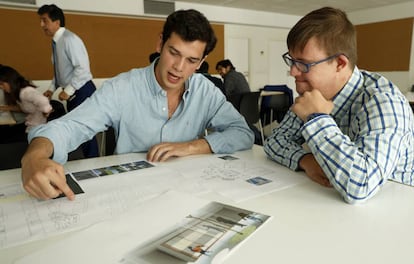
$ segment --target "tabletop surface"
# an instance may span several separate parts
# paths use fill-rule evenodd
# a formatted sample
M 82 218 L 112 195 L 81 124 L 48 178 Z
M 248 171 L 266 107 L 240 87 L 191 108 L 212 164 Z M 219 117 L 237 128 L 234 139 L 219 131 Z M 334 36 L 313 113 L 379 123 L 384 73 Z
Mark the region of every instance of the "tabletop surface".
M 411 228 L 414 215 L 414 191 L 411 187 L 388 181 L 379 193 L 365 204 L 353 205 L 346 204 L 334 189 L 323 187 L 307 179 L 303 172 L 293 172 L 267 159 L 261 147 L 255 145 L 252 150 L 235 153 L 240 158 L 269 165 L 282 174 L 294 177 L 300 176 L 306 178 L 302 182 L 293 186 L 240 202 L 235 202 L 225 197 L 212 193 L 201 195 L 193 199 L 215 200 L 270 215 L 273 219 L 266 224 L 233 253 L 224 260 L 225 264 L 254 263 L 397 263 L 412 263 L 412 240 L 414 232 Z M 17 246 L 0 250 L 0 263 L 12 263 L 21 258 L 26 261 L 16 263 L 30 263 L 23 257 L 30 256 L 31 263 L 74 263 L 77 259 L 86 260 L 93 253 L 97 259 L 107 250 L 116 250 L 117 243 L 106 237 L 111 234 L 103 233 L 95 234 L 94 230 L 100 230 L 97 225 L 67 234 L 62 234 Z M 176 211 L 184 210 L 185 205 L 169 206 L 170 201 L 164 201 L 164 206 L 155 201 L 142 204 L 147 213 L 141 215 L 140 219 L 128 222 L 132 230 L 141 228 L 142 238 L 146 235 L 144 225 L 153 226 L 158 224 L 154 217 L 170 216 L 173 218 Z M 145 154 L 128 154 L 122 155 L 72 161 L 65 165 L 66 171 L 78 171 L 145 158 Z M 20 182 L 20 169 L 0 171 L 0 186 Z M 162 163 L 163 168 L 178 168 L 177 164 L 187 162 L 186 166 L 191 166 L 192 157 L 184 157 Z M 112 226 L 109 230 L 120 228 L 124 225 L 116 225 L 119 220 L 105 221 L 102 225 Z M 59 248 L 60 243 L 66 246 L 65 250 Z M 4 216 L 0 213 L 0 225 Z M 213 155 L 205 155 L 206 160 Z M 108 263 L 100 259 L 100 263 Z M 104 250 L 99 246 L 106 246 Z M 125 233 L 120 241 L 125 238 Z M 40 262 L 36 262 L 37 257 Z

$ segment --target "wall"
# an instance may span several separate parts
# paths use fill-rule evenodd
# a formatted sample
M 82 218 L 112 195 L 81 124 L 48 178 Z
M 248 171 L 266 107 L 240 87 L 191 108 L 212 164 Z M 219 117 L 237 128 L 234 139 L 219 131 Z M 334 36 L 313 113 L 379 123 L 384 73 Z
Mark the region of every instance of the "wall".
M 268 62 L 269 58 L 264 57 L 256 52 L 262 48 L 265 49 L 264 44 L 273 39 L 280 39 L 283 35 L 287 35 L 286 30 L 292 27 L 301 17 L 275 13 L 254 11 L 231 8 L 219 7 L 208 5 L 193 4 L 184 2 L 176 2 L 176 9 L 196 8 L 205 14 L 211 22 L 225 23 L 225 39 L 245 34 L 249 37 L 249 44 L 251 48 L 248 55 L 250 63 L 249 80 L 253 88 L 258 87 L 269 79 L 269 73 L 265 73 L 262 68 Z M 155 17 L 144 13 L 142 0 L 117 0 L 114 6 L 114 0 L 100 0 L 97 6 L 94 1 L 74 0 L 56 0 L 53 2 L 66 10 L 70 10 L 86 12 L 94 12 L 138 16 L 148 16 Z M 410 17 L 414 17 L 414 1 L 405 3 L 348 13 L 348 15 L 351 21 L 356 25 Z M 403 91 L 407 91 L 414 82 L 414 49 L 412 45 L 409 71 L 402 71 L 380 72 L 394 81 Z M 50 1 L 44 0 L 37 0 L 37 6 L 50 3 Z M 288 84 L 293 82 L 288 80 Z
M 289 29 L 239 25 L 231 24 L 225 24 L 225 38 L 247 38 L 249 41 L 249 52 L 248 56 L 249 64 L 249 83 L 252 90 L 257 90 L 267 84 L 269 84 L 269 75 L 273 73 L 268 72 L 270 61 L 270 52 L 268 43 L 271 41 L 280 41 L 285 42 Z M 282 60 L 281 56 L 287 49 L 286 47 L 280 51 L 280 55 L 277 59 Z M 233 48 L 225 46 L 225 50 Z M 286 71 L 286 68 L 280 70 Z M 237 65 L 235 65 L 236 69 L 237 71 Z M 227 58 L 231 60 L 233 58 Z
M 95 78 L 108 78 L 137 67 L 143 67 L 149 64 L 149 55 L 155 51 L 165 19 L 120 17 L 71 13 L 67 12 L 65 15 L 67 27 L 81 37 L 89 53 L 91 72 Z M 1 32 L 11 40 L 0 43 L 0 53 L 1 63 L 15 67 L 26 77 L 33 80 L 42 80 L 52 78 L 53 69 L 51 62 L 51 39 L 44 35 L 40 27 L 38 16 L 34 10 L 21 10 L 0 8 L 0 24 L 5 24 L 14 20 L 13 27 L 5 27 Z M 212 24 L 218 40 L 216 47 L 207 58 L 210 64 L 224 57 L 224 25 Z M 27 44 L 30 39 L 30 45 Z
M 383 7 L 373 8 L 373 9 L 357 11 L 349 13 L 348 15 L 351 21 L 352 22 L 357 25 L 393 20 L 404 18 L 414 18 L 414 0 L 409 2 Z M 404 92 L 409 91 L 414 83 L 414 29 L 413 27 L 411 46 L 409 69 L 408 71 L 378 71 L 382 74 L 391 80 Z M 385 49 L 384 52 L 388 52 Z

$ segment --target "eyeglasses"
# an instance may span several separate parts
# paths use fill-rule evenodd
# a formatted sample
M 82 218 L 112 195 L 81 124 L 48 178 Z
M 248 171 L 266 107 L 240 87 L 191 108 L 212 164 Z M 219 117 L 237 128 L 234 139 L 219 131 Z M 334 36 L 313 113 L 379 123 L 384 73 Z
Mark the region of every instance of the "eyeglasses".
M 330 56 L 326 58 L 315 62 L 309 63 L 305 63 L 301 61 L 293 59 L 288 53 L 287 51 L 286 53 L 282 55 L 282 57 L 286 64 L 290 67 L 295 66 L 297 69 L 303 73 L 307 73 L 309 72 L 311 67 L 316 65 L 333 59 L 341 55 L 343 55 L 343 53 L 338 53 L 334 55 Z

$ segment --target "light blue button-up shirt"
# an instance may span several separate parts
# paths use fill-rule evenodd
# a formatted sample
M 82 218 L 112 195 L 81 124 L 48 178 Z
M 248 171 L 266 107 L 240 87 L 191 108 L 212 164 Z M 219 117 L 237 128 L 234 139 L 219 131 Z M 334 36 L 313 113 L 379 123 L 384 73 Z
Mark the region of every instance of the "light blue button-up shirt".
M 56 67 L 56 75 L 52 81 L 52 86 L 55 86 L 56 76 L 59 81 L 58 86 L 67 87 L 71 87 L 69 92 L 67 91 L 70 95 L 77 90 L 81 88 L 84 84 L 92 79 L 92 75 L 90 69 L 88 53 L 82 40 L 75 34 L 69 30 L 61 26 L 52 39 L 56 42 L 57 62 L 53 61 L 53 54 L 52 57 L 52 61 Z
M 45 137 L 51 140 L 54 146 L 53 160 L 62 163 L 67 161 L 67 153 L 75 149 L 82 143 L 90 139 L 97 133 L 110 127 L 114 128 L 117 141 L 115 153 L 145 152 L 154 145 L 163 142 L 183 142 L 195 140 L 204 134 L 206 128 L 214 130 L 205 137 L 214 153 L 228 153 L 251 148 L 254 141 L 254 137 L 245 120 L 225 98 L 219 89 L 201 74 L 194 74 L 185 82 L 185 90 L 181 102 L 172 117 L 168 120 L 168 109 L 167 94 L 159 85 L 155 78 L 154 63 L 147 67 L 129 71 L 106 81 L 101 88 L 79 106 L 61 118 L 32 129 L 29 134 L 29 142 L 35 137 Z
M 371 198 L 388 180 L 414 186 L 414 118 L 413 113 L 405 97 L 393 83 L 378 74 L 359 70 L 356 66 L 348 82 L 333 100 L 334 108 L 330 115 L 321 115 L 305 123 L 290 110 L 280 125 L 266 141 L 264 147 L 265 151 L 270 158 L 294 170 L 299 169 L 299 161 L 308 151 L 302 148 L 302 144 L 306 142 L 318 162 L 332 185 L 343 197 L 348 203 L 354 203 Z

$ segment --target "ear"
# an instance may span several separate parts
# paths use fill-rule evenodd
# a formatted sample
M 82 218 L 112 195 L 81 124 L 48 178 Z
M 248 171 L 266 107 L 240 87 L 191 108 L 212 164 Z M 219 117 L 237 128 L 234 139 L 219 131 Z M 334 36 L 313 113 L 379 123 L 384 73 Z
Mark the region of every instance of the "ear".
M 160 53 L 161 53 L 162 48 L 163 44 L 162 37 L 162 33 L 161 35 L 160 33 L 159 38 L 157 42 L 157 43 L 156 51 Z
M 338 56 L 336 60 L 337 60 L 337 70 L 338 72 L 342 70 L 347 69 L 349 66 L 349 62 L 350 64 L 348 57 L 346 55 L 342 54 Z

